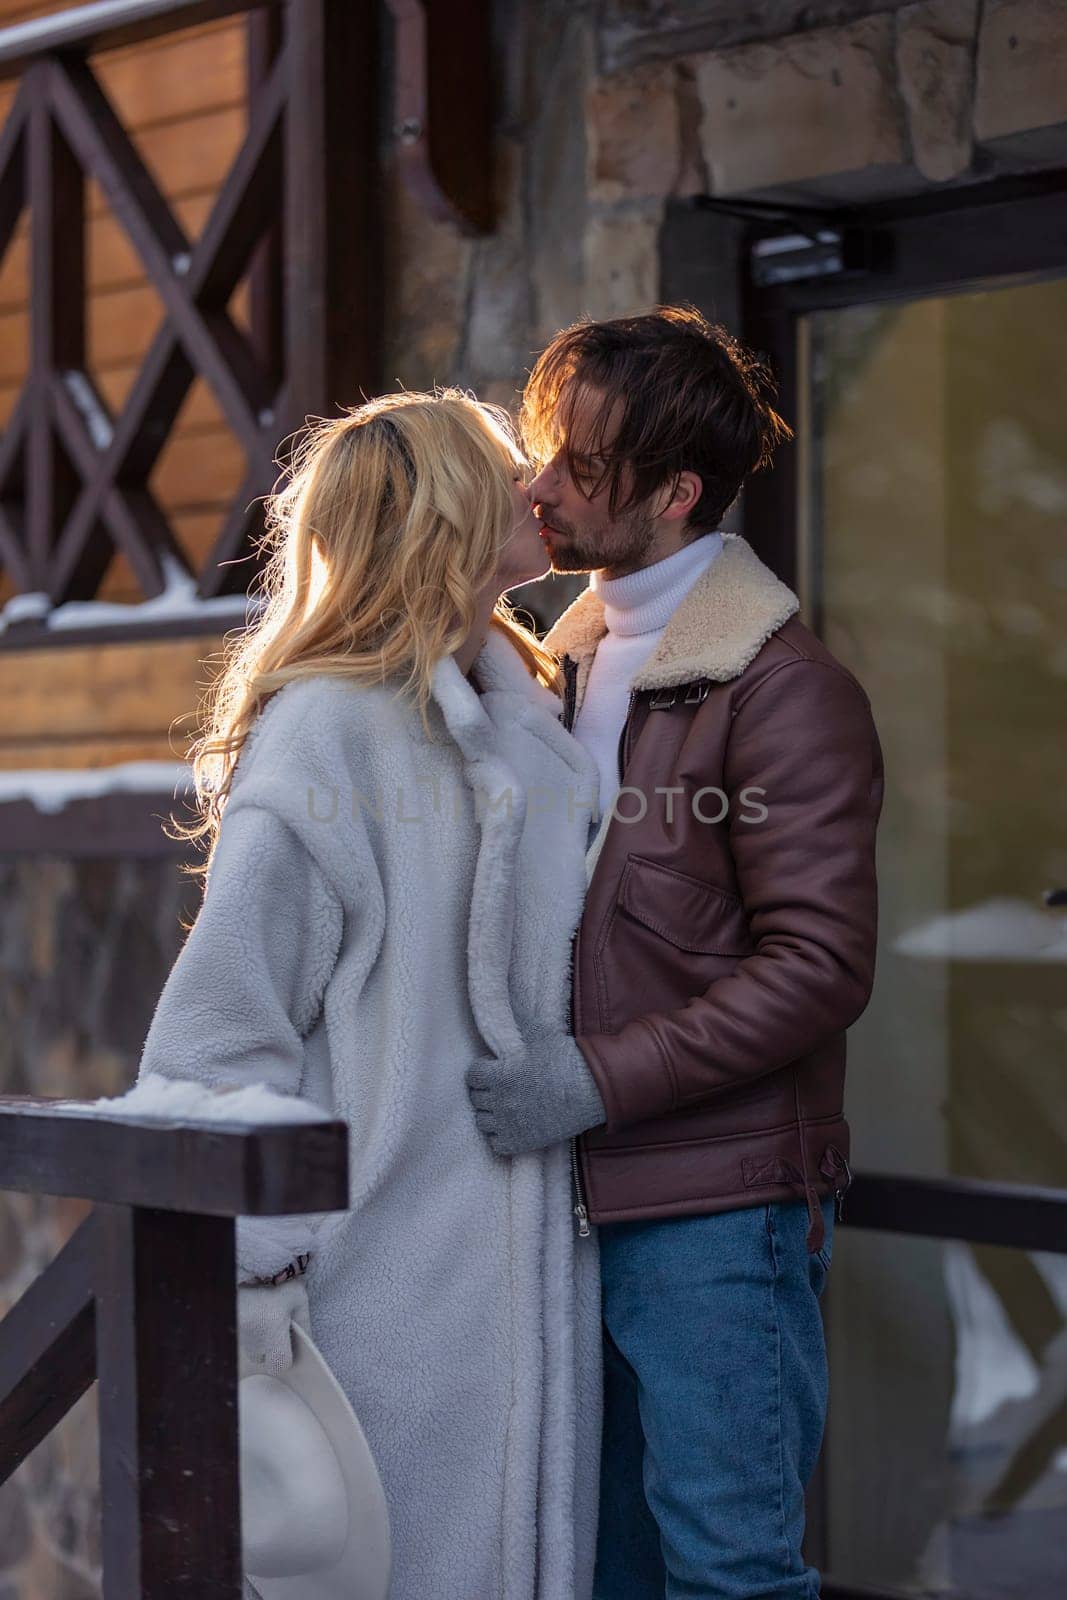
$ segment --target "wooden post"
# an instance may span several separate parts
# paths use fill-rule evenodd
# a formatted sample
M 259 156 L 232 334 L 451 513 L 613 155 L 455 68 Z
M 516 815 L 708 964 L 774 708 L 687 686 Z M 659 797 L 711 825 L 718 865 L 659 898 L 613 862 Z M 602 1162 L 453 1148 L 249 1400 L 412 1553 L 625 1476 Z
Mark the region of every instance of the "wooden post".
M 289 424 L 298 427 L 307 414 L 331 414 L 374 393 L 380 382 L 381 342 L 379 180 L 377 109 L 378 8 L 375 0 L 304 0 L 288 7 L 286 48 L 290 74 L 285 161 L 285 326 Z
M 341 1122 L 278 1124 L 168 1121 L 86 1115 L 80 1103 L 0 1096 L 0 1185 L 23 1192 L 78 1195 L 98 1201 L 93 1213 L 0 1324 L 0 1484 L 98 1376 L 104 1600 L 241 1600 L 242 1578 L 238 1451 L 235 1217 L 344 1209 L 348 1204 L 347 1127 Z
M 275 391 L 281 386 L 284 366 L 283 278 L 282 233 L 279 221 L 274 221 L 254 252 L 249 273 L 251 340 L 259 361 L 272 380 Z M 282 18 L 277 8 L 252 12 L 247 21 L 247 77 L 249 105 L 253 107 L 278 57 L 282 42 Z
M 234 1220 L 142 1208 L 101 1205 L 97 1207 L 99 1234 L 96 1285 L 97 1371 L 99 1381 L 103 1580 L 103 1600 L 238 1600 L 242 1590 L 237 1430 Z
M 31 325 L 26 487 L 29 570 L 35 588 L 48 591 L 52 549 L 77 492 L 78 482 L 56 439 L 52 397 L 53 375 L 68 370 L 81 371 L 85 364 L 85 264 L 84 175 L 54 120 L 51 102 L 52 64 L 44 59 L 30 66 L 26 79 L 29 91 L 28 186 L 30 201 L 31 281 Z M 110 555 L 99 543 L 86 549 L 75 587 L 78 593 L 94 593 Z

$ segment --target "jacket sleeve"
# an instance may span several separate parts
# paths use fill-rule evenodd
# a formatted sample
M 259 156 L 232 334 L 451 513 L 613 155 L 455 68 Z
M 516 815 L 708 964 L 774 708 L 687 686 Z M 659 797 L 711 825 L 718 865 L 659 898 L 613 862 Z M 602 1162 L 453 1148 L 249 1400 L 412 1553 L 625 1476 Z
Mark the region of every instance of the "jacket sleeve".
M 342 941 L 343 913 L 339 896 L 307 849 L 285 823 L 268 809 L 246 804 L 225 809 L 200 911 L 160 995 L 142 1052 L 138 1081 L 153 1073 L 226 1088 L 262 1084 L 282 1094 L 299 1095 L 303 1086 L 304 1040 L 317 1020 Z M 239 1278 L 277 1272 L 295 1255 L 308 1250 L 329 1225 L 324 1216 L 240 1219 L 237 1230 Z
M 582 1036 L 578 1041 L 602 1091 L 610 1130 L 694 1104 L 780 1068 L 852 1024 L 867 1005 L 873 983 L 877 925 L 875 839 L 883 792 L 882 756 L 868 701 L 854 678 L 829 663 L 800 660 L 780 666 L 752 689 L 736 710 L 725 757 L 723 788 L 729 798 L 730 840 L 740 892 L 755 951 L 680 1010 L 647 1012 L 633 1019 L 618 1034 Z M 750 821 L 755 800 L 741 797 L 745 790 L 762 790 L 763 821 Z

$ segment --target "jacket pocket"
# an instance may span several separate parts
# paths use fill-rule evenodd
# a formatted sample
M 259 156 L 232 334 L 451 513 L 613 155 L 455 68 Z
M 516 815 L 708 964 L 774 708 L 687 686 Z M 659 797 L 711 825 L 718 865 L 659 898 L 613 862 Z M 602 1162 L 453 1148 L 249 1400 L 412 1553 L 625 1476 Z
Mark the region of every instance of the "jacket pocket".
M 736 895 L 684 873 L 637 856 L 630 856 L 622 876 L 616 905 L 626 915 L 663 938 L 678 949 L 692 954 L 741 957 L 752 953 L 753 946 L 742 902 Z

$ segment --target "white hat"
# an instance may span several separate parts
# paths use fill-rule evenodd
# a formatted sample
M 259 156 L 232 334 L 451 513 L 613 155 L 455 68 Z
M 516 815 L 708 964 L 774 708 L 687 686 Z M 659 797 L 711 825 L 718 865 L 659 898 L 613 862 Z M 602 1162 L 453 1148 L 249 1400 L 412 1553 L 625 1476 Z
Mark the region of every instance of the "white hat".
M 243 1565 L 251 1588 L 265 1600 L 387 1600 L 392 1552 L 384 1491 L 367 1440 L 347 1398 L 313 1341 L 299 1324 L 292 1323 L 294 1364 L 280 1376 L 270 1376 L 240 1360 L 238 1389 Z

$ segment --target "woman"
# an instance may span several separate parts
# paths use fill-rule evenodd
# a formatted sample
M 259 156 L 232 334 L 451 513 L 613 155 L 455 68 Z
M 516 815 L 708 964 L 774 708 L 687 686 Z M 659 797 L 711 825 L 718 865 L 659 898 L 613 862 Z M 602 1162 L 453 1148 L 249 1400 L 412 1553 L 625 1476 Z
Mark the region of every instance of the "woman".
M 599 1391 L 597 1265 L 591 1240 L 575 1237 L 566 1148 L 514 1159 L 495 1157 L 476 1128 L 463 1079 L 474 1059 L 518 1050 L 531 1032 L 569 1027 L 569 944 L 580 914 L 593 766 L 559 723 L 553 664 L 499 598 L 548 568 L 522 483 L 524 465 L 504 413 L 452 392 L 389 396 L 310 430 L 288 483 L 271 503 L 272 546 L 263 614 L 231 647 L 210 695 L 209 727 L 193 763 L 210 852 L 204 904 L 160 997 L 140 1069 L 220 1085 L 260 1082 L 342 1116 L 350 1127 L 350 1209 L 329 1229 L 305 1218 L 242 1220 L 238 1226 L 239 1277 L 246 1282 L 288 1270 L 289 1282 L 241 1296 L 277 1296 L 276 1348 L 286 1347 L 304 1289 L 312 1336 L 359 1415 L 383 1479 L 393 1532 L 393 1600 L 567 1600 L 590 1593 L 595 1517 Z

